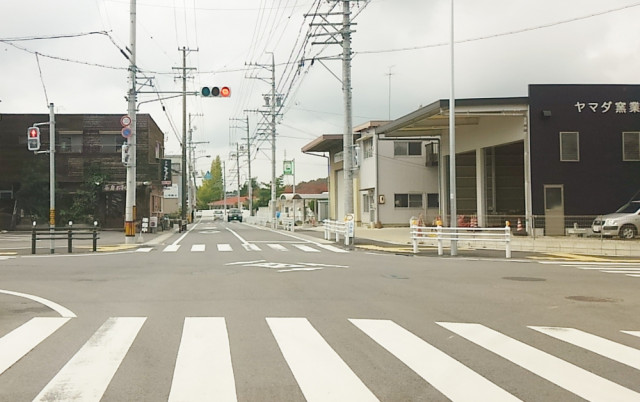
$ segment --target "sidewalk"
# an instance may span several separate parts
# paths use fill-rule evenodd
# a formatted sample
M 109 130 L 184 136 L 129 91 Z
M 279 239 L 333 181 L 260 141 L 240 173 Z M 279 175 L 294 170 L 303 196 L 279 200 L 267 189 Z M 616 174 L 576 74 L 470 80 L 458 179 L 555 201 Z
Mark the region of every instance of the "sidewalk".
M 511 236 L 511 249 L 515 252 L 520 252 L 554 254 L 577 254 L 595 256 L 624 257 L 640 257 L 640 239 L 626 240 L 577 237 L 549 237 Z M 364 227 L 355 227 L 355 243 L 357 247 L 372 249 L 384 249 L 388 251 L 412 252 L 412 245 L 409 227 L 373 229 Z M 467 243 L 459 241 L 459 250 L 504 250 L 504 244 L 499 244 L 490 241 Z M 426 237 L 420 242 L 419 247 L 420 253 L 437 249 L 437 241 L 433 238 Z M 323 226 L 296 228 L 298 232 L 312 231 L 323 232 Z M 449 254 L 449 244 L 445 241 L 445 254 Z

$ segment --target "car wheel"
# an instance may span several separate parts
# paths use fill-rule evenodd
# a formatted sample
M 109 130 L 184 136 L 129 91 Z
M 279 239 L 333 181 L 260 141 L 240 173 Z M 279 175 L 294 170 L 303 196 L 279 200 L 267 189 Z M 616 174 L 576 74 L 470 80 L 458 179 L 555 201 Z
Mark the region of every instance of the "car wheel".
M 619 234 L 620 238 L 625 239 L 632 239 L 636 237 L 637 232 L 636 228 L 632 225 L 625 225 L 620 229 Z

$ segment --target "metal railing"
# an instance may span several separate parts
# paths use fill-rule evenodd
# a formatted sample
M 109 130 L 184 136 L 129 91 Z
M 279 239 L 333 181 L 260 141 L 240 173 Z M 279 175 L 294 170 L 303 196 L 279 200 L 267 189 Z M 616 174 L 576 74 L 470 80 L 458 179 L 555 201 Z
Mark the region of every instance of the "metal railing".
M 354 224 L 353 222 L 345 221 L 337 221 L 327 219 L 323 220 L 324 234 L 324 239 L 331 240 L 332 234 L 335 238 L 335 242 L 340 242 L 340 235 L 344 236 L 344 241 L 346 246 L 349 246 L 350 242 L 350 238 L 349 234 L 350 230 L 349 226 Z
M 411 224 L 411 235 L 414 254 L 418 252 L 418 243 L 423 240 L 430 238 L 437 240 L 438 255 L 443 255 L 444 251 L 444 241 L 454 242 L 465 244 L 465 243 L 482 242 L 496 244 L 504 244 L 506 258 L 511 258 L 511 229 L 508 225 L 503 228 L 494 228 L 462 227 L 453 228 L 440 226 L 434 227 L 429 227 L 419 226 Z
M 73 253 L 73 240 L 92 240 L 92 251 L 97 252 L 97 241 L 99 238 L 97 228 L 89 229 L 58 228 L 52 229 L 37 229 L 33 226 L 31 240 L 31 254 L 36 254 L 36 244 L 38 240 L 67 240 L 67 253 Z M 53 249 L 50 250 L 53 254 Z

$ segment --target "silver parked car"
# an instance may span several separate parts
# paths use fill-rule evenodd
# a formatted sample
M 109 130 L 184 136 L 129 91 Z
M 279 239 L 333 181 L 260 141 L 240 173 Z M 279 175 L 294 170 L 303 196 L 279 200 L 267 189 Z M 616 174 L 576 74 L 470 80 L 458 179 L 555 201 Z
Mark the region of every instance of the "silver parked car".
M 613 213 L 598 217 L 593 221 L 592 228 L 594 233 L 609 237 L 618 236 L 623 239 L 631 239 L 635 238 L 640 227 L 640 201 L 637 196 Z

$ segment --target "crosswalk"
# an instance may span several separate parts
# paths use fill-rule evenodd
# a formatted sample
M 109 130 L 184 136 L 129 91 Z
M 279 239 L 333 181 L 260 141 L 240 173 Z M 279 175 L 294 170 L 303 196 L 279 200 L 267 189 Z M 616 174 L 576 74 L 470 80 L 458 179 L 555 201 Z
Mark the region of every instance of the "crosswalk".
M 193 253 L 204 252 L 208 249 L 212 249 L 217 252 L 232 252 L 237 250 L 242 251 L 257 251 L 270 250 L 279 252 L 300 251 L 307 253 L 319 253 L 325 251 L 336 253 L 348 253 L 349 251 L 329 244 L 315 243 L 290 243 L 285 245 L 278 243 L 265 243 L 260 245 L 253 243 L 243 243 L 239 246 L 234 248 L 231 244 L 225 243 L 218 243 L 208 247 L 208 244 L 194 244 L 190 246 L 183 246 L 179 244 L 171 244 L 159 250 L 164 253 L 175 253 L 185 249 Z M 155 250 L 154 247 L 141 247 L 135 250 L 140 253 L 147 253 Z
M 640 278 L 640 263 L 636 262 L 606 261 L 590 262 L 578 261 L 574 262 L 562 261 L 540 261 L 540 263 L 545 264 L 561 265 L 561 266 L 573 268 L 586 271 L 597 271 L 602 273 L 623 275 L 629 277 L 633 277 Z
M 516 401 L 522 398 L 517 393 L 528 385 L 525 380 L 506 389 L 488 379 L 487 375 L 469 367 L 468 358 L 460 359 L 460 352 L 440 349 L 389 319 L 349 319 L 336 325 L 356 329 L 374 342 L 359 346 L 371 353 L 388 352 L 445 397 L 453 401 Z M 353 369 L 306 317 L 266 317 L 266 327 L 304 397 L 310 401 L 378 401 L 367 373 Z M 514 364 L 545 381 L 551 388 L 558 387 L 587 400 L 598 401 L 640 401 L 640 385 L 629 388 L 581 367 L 576 363 L 560 358 L 483 324 L 460 322 L 434 322 L 432 327 L 446 330 L 449 338 L 456 337 L 467 344 L 468 348 L 479 347 L 495 355 L 504 367 Z M 234 342 L 227 329 L 225 317 L 185 317 L 168 395 L 168 401 L 238 400 L 236 385 L 236 370 L 231 352 Z M 112 317 L 107 319 L 75 354 L 55 373 L 38 394 L 34 401 L 69 400 L 100 401 L 135 342 L 144 342 L 140 331 L 148 321 L 148 317 Z M 640 369 L 640 350 L 576 328 L 529 326 L 525 329 L 530 336 L 543 336 L 551 342 L 568 344 L 585 352 L 576 355 L 579 362 L 584 363 L 584 353 L 590 353 L 594 359 L 602 359 L 597 366 L 620 363 L 633 372 L 632 376 L 637 379 Z M 75 318 L 35 318 L 0 338 L 0 377 L 23 357 L 39 346 L 41 342 Z M 637 344 L 640 331 L 626 330 L 608 333 L 610 337 L 623 337 L 626 343 Z M 390 370 L 383 374 L 393 381 L 394 372 Z M 268 367 L 277 362 L 259 362 L 262 367 Z M 387 367 L 372 367 L 377 371 L 386 371 Z

